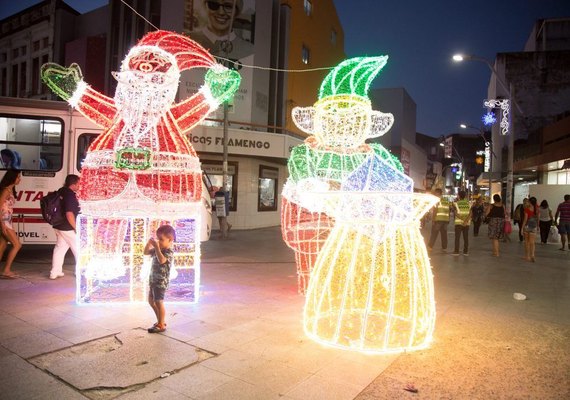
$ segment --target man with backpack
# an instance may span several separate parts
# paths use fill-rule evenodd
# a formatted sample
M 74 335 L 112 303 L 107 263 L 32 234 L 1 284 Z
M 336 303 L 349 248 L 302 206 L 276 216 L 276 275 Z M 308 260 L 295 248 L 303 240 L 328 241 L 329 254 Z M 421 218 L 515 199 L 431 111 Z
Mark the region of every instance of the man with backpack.
M 80 211 L 78 199 L 75 192 L 78 189 L 80 177 L 71 173 L 66 177 L 64 186 L 58 191 L 61 201 L 61 212 L 65 218 L 53 225 L 57 240 L 53 253 L 52 262 L 52 266 L 49 278 L 53 280 L 64 276 L 63 269 L 63 264 L 65 256 L 68 250 L 71 249 L 77 261 L 76 230 L 76 218 Z

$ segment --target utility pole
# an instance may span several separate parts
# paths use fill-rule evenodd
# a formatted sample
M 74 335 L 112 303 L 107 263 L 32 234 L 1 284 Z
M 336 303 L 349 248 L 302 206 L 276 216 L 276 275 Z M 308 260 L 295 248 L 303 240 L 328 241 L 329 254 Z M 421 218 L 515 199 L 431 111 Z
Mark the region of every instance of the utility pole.
M 493 152 L 491 143 L 489 143 L 487 147 L 489 148 L 489 158 L 490 156 L 489 165 L 489 187 L 488 191 L 489 195 L 489 199 L 491 199 L 492 187 L 493 171 L 492 166 L 493 168 L 493 160 L 494 152 Z
M 514 144 L 516 131 L 515 130 L 515 119 L 512 111 L 509 116 L 510 118 L 510 134 L 508 140 L 507 179 L 507 183 L 505 201 L 506 209 L 510 216 L 512 212 L 513 182 L 514 178 L 513 176 L 514 158 Z M 515 89 L 513 84 L 511 83 L 509 88 L 510 96 L 511 103 L 516 104 L 514 100 L 515 93 Z
M 223 176 L 223 188 L 224 192 L 229 192 L 228 163 L 228 127 L 229 123 L 228 118 L 228 101 L 226 100 L 223 104 L 224 117 L 223 120 L 223 164 L 222 168 Z
M 224 101 L 223 116 L 223 163 L 222 167 L 223 179 L 223 188 L 224 192 L 229 192 L 228 165 L 228 124 L 229 126 L 228 117 L 228 100 Z M 228 56 L 230 51 L 230 46 L 232 46 L 231 40 L 231 33 L 233 29 L 233 24 L 235 16 L 237 0 L 233 0 L 233 4 L 231 16 L 230 24 L 227 35 L 227 42 L 225 46 L 223 46 L 224 51 L 225 59 L 224 63 L 227 63 L 229 68 L 232 68 L 232 66 L 228 60 Z M 223 6 L 218 3 L 218 7 Z

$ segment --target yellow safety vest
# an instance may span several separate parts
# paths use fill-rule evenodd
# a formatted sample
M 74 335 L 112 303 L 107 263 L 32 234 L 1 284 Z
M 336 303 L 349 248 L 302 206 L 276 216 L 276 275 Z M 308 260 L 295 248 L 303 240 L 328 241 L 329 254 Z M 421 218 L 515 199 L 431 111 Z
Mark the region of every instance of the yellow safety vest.
M 437 206 L 435 220 L 437 222 L 449 222 L 450 217 L 449 208 L 449 203 L 447 199 L 442 198 Z
M 462 225 L 467 219 L 469 215 L 470 207 L 468 200 L 464 199 L 456 202 L 456 206 L 455 225 Z

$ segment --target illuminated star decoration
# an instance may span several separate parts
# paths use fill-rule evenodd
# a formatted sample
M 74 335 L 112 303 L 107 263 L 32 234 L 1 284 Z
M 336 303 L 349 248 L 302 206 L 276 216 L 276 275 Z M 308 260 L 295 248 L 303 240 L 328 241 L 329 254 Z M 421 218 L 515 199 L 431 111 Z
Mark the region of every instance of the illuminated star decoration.
M 506 135 L 509 133 L 510 119 L 509 115 L 510 113 L 510 103 L 508 99 L 499 99 L 501 100 L 494 99 L 484 100 L 484 106 L 490 108 L 501 108 L 501 113 L 500 126 L 502 135 Z
M 344 61 L 324 79 L 315 107 L 295 108 L 292 113 L 297 127 L 314 136 L 307 139 L 304 144 L 294 148 L 288 163 L 290 176 L 283 190 L 282 225 L 284 241 L 296 251 L 297 269 L 309 274 L 303 318 L 304 332 L 312 339 L 326 345 L 370 353 L 386 353 L 425 348 L 430 342 L 435 324 L 435 306 L 432 274 L 424 242 L 419 229 L 419 219 L 439 200 L 433 196 L 413 193 L 413 181 L 403 173 L 402 164 L 380 144 L 365 144 L 366 139 L 384 134 L 393 124 L 393 115 L 372 110 L 367 94 L 371 81 L 386 63 L 387 56 L 355 58 Z M 306 265 L 299 265 L 298 253 L 303 255 Z
M 200 226 L 202 175 L 199 159 L 185 134 L 237 91 L 240 81 L 239 74 L 222 66 L 201 46 L 187 37 L 169 31 L 154 31 L 146 35 L 131 49 L 121 65 L 121 71 L 112 73 L 118 82 L 114 98 L 107 97 L 91 88 L 83 79 L 79 66 L 72 64 L 68 69 L 52 63 L 42 65 L 42 78 L 52 90 L 105 131 L 91 145 L 82 165 L 80 186 L 78 193 L 82 212 L 78 219 L 79 255 L 77 262 L 77 302 L 85 303 L 146 301 L 150 262 L 143 252 L 146 243 L 160 225 L 167 223 L 175 228 L 174 258 L 166 300 L 173 302 L 196 302 L 199 294 Z M 196 94 L 178 103 L 174 103 L 181 71 L 192 68 L 207 68 L 206 83 Z
M 497 120 L 495 115 L 493 112 L 489 111 L 483 115 L 482 120 L 484 124 L 484 125 L 489 126 L 495 124 Z

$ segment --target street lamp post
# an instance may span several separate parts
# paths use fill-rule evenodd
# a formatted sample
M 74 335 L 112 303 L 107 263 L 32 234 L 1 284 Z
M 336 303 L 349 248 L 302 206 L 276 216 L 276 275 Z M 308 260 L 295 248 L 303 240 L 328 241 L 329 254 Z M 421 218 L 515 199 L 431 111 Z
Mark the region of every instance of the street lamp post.
M 512 210 L 513 174 L 514 154 L 514 138 L 515 134 L 514 123 L 515 118 L 511 118 L 511 123 L 509 129 L 509 133 L 510 135 L 508 143 L 507 176 L 507 184 L 505 204 L 509 214 Z M 486 59 L 478 56 L 457 54 L 452 57 L 455 62 L 461 62 L 465 60 L 479 61 L 485 63 L 490 69 L 505 92 L 508 93 L 511 103 L 515 105 L 520 115 L 523 115 L 521 108 L 514 99 L 514 89 L 512 84 L 509 86 L 505 83 L 492 64 Z
M 493 173 L 492 166 L 493 168 L 493 158 L 497 158 L 493 150 L 491 141 L 488 141 L 484 134 L 483 128 L 478 128 L 471 125 L 460 124 L 460 128 L 465 129 L 472 129 L 478 131 L 479 136 L 484 140 L 485 147 L 489 149 L 489 169 L 488 174 L 489 194 L 489 198 L 491 194 L 491 189 Z

